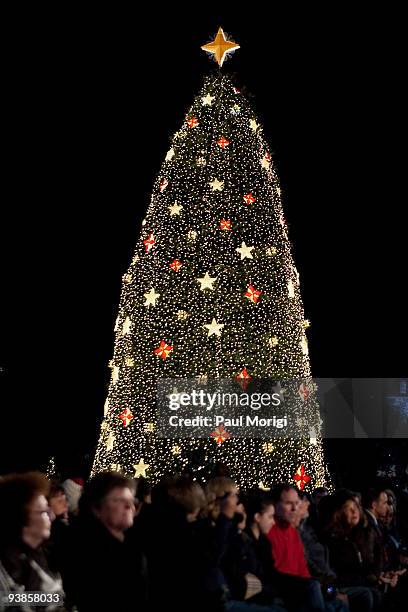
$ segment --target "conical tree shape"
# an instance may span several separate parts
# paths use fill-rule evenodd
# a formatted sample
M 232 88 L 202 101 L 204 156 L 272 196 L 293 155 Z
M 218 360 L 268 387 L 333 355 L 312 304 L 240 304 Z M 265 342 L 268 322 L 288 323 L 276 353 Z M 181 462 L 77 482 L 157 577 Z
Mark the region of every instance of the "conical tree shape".
M 182 127 L 175 135 L 153 189 L 151 201 L 131 265 L 124 277 L 116 333 L 111 380 L 93 473 L 106 469 L 120 469 L 129 474 L 144 474 L 154 483 L 167 473 L 189 469 L 206 471 L 216 462 L 226 463 L 241 486 L 266 485 L 283 480 L 292 482 L 296 472 L 304 471 L 310 478 L 309 487 L 323 485 L 326 481 L 316 402 L 309 397 L 308 407 L 313 425 L 312 438 L 263 440 L 232 438 L 217 446 L 213 438 L 176 441 L 158 438 L 156 434 L 156 383 L 160 379 L 205 377 L 212 378 L 234 378 L 243 372 L 260 379 L 309 379 L 310 373 L 304 317 L 297 272 L 292 259 L 277 175 L 260 126 L 249 103 L 227 76 L 218 74 L 207 78 Z M 212 330 L 207 327 L 214 319 L 217 325 Z

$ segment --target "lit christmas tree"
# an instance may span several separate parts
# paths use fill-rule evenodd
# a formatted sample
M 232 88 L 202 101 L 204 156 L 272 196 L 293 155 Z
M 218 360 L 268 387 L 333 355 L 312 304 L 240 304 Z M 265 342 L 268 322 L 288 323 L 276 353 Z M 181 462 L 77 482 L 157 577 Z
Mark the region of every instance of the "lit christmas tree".
M 114 355 L 111 363 L 112 375 L 93 470 L 116 469 L 134 476 L 143 475 L 155 483 L 165 474 L 188 469 L 204 476 L 216 462 L 225 463 L 241 487 L 260 486 L 264 488 L 281 481 L 297 483 L 300 488 L 325 485 L 327 480 L 321 442 L 318 409 L 313 393 L 309 393 L 310 373 L 306 328 L 299 287 L 299 278 L 291 256 L 287 226 L 282 208 L 280 187 L 270 150 L 263 137 L 262 129 L 249 103 L 227 76 L 218 72 L 208 78 L 174 137 L 153 189 L 153 194 L 130 267 L 124 276 L 119 312 L 115 327 L 116 334 Z M 310 434 L 302 438 L 272 439 L 223 437 L 222 431 L 201 439 L 162 439 L 157 436 L 156 386 L 159 379 L 245 379 L 249 378 L 278 380 L 303 379 L 299 402 L 307 407 L 311 425 Z M 239 46 L 226 40 L 221 28 L 215 40 L 202 48 L 213 54 L 220 67 L 227 53 Z

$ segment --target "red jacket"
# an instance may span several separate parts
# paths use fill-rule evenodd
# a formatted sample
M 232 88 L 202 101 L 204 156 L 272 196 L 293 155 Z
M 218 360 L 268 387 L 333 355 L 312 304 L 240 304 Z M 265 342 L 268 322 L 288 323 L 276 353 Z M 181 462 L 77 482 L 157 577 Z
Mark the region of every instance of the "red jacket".
M 310 579 L 310 575 L 307 564 L 303 545 L 301 538 L 297 530 L 290 525 L 275 524 L 268 533 L 268 538 L 272 545 L 272 552 L 275 565 L 275 569 L 279 572 Z

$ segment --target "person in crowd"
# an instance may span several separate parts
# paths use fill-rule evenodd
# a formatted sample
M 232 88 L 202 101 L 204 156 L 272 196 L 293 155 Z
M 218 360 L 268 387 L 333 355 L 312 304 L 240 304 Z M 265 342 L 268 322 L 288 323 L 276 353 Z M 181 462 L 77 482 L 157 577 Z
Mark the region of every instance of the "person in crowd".
M 283 605 L 283 601 L 278 595 L 278 590 L 276 584 L 277 576 L 274 565 L 271 543 L 267 536 L 271 529 L 275 523 L 275 510 L 272 498 L 267 492 L 257 490 L 249 492 L 244 499 L 244 504 L 247 518 L 246 521 L 246 532 L 250 542 L 248 558 L 251 563 L 249 570 L 258 577 L 262 585 L 262 591 L 256 599 L 261 602 L 271 602 L 275 605 Z
M 372 488 L 368 490 L 363 498 L 363 503 L 368 523 L 376 534 L 379 547 L 381 551 L 381 560 L 382 570 L 387 572 L 387 576 L 390 581 L 391 586 L 395 587 L 398 583 L 398 579 L 404 572 L 401 570 L 399 561 L 394 560 L 390 554 L 389 542 L 384 524 L 387 518 L 387 514 L 391 513 L 388 494 L 385 489 L 377 488 Z
M 217 542 L 216 533 L 214 537 L 210 526 L 198 520 L 199 513 L 206 506 L 206 498 L 201 486 L 187 475 L 165 479 L 152 490 L 152 502 L 147 513 L 141 517 L 144 531 L 148 531 L 149 537 L 143 540 L 149 569 L 149 590 L 152 610 L 176 609 L 181 612 L 194 610 L 200 612 L 212 610 L 216 612 L 225 610 L 225 594 L 218 569 L 217 545 L 222 547 L 222 538 Z
M 396 498 L 392 491 L 386 490 L 388 497 L 388 507 L 386 516 L 382 519 L 378 520 L 385 539 L 385 544 L 387 548 L 386 555 L 389 561 L 391 567 L 402 569 L 408 566 L 408 547 L 399 535 L 396 518 L 397 511 Z
M 68 502 L 68 509 L 70 514 L 75 515 L 78 513 L 78 504 L 81 497 L 84 486 L 84 480 L 79 477 L 66 478 L 62 483 L 62 486 L 65 492 L 66 498 Z
M 302 541 L 298 532 L 294 525 L 298 512 L 300 501 L 297 489 L 289 484 L 280 484 L 272 489 L 271 496 L 275 509 L 275 523 L 270 530 L 267 536 L 272 546 L 272 552 L 275 570 L 277 574 L 276 582 L 280 597 L 282 598 L 286 607 L 291 610 L 302 611 L 324 611 L 324 605 L 319 582 L 312 579 L 309 571 Z
M 219 566 L 226 594 L 226 600 L 225 607 L 228 612 L 280 612 L 285 610 L 270 592 L 264 588 L 262 581 L 262 572 L 254 550 L 253 541 L 245 530 L 247 517 L 245 506 L 239 498 L 239 493 L 236 484 L 230 477 L 219 476 L 209 480 L 206 489 L 208 503 L 208 513 L 218 534 L 216 539 L 217 543 L 223 542 L 223 546 L 218 549 Z M 273 523 L 273 506 L 268 508 L 268 518 L 272 514 Z
M 137 482 L 137 495 L 140 505 L 147 504 L 151 504 L 152 502 L 151 496 L 152 490 L 151 484 L 149 482 L 146 478 L 140 477 Z
M 382 534 L 382 540 L 384 548 L 384 557 L 386 561 L 385 571 L 394 572 L 398 575 L 398 581 L 395 588 L 390 590 L 388 595 L 390 600 L 390 609 L 397 610 L 405 606 L 408 599 L 408 577 L 407 573 L 408 557 L 408 551 L 401 540 L 396 527 L 396 498 L 392 491 L 386 490 L 388 498 L 388 506 L 386 516 L 378 519 L 378 521 Z
M 65 491 L 62 485 L 57 481 L 51 481 L 50 486 L 48 497 L 48 501 L 50 508 L 54 514 L 55 518 L 65 522 L 65 524 L 68 524 L 69 518 L 69 512 L 68 501 L 66 497 Z
M 300 534 L 303 543 L 309 571 L 312 577 L 319 581 L 326 611 L 341 611 L 348 610 L 348 599 L 347 595 L 338 591 L 336 574 L 330 566 L 328 548 L 319 539 L 314 527 L 309 523 L 309 509 L 311 505 L 310 499 L 307 493 L 303 492 L 299 492 L 300 501 L 297 514 L 294 518 L 293 526 L 297 528 Z
M 118 473 L 103 472 L 98 474 L 85 484 L 82 495 L 79 501 L 77 522 L 73 525 L 70 543 L 62 573 L 65 587 L 70 600 L 77 606 L 80 612 L 106 611 L 127 612 L 145 610 L 147 603 L 147 571 L 145 558 L 134 540 L 128 541 L 127 532 L 134 522 L 135 508 L 135 490 L 133 481 Z
M 388 496 L 385 490 L 372 488 L 363 495 L 362 503 L 369 525 L 374 529 L 380 541 L 382 540 L 382 533 L 379 521 L 385 519 L 388 511 Z
M 0 591 L 4 594 L 21 594 L 25 591 L 46 594 L 48 602 L 39 609 L 49 612 L 56 610 L 63 611 L 65 606 L 59 607 L 59 602 L 64 602 L 65 597 L 61 578 L 59 574 L 50 568 L 44 545 L 50 536 L 51 530 L 51 512 L 47 499 L 49 491 L 49 482 L 45 476 L 38 472 L 28 472 L 21 474 L 11 474 L 2 478 L 0 482 Z M 29 603 L 24 607 L 13 608 L 27 612 L 37 610 L 34 604 Z
M 371 611 L 379 608 L 382 598 L 383 585 L 396 586 L 391 576 L 383 572 L 381 547 L 377 534 L 369 524 L 356 500 L 355 493 L 347 490 L 340 490 L 331 496 L 329 518 L 325 527 L 326 541 L 329 548 L 331 565 L 336 573 L 339 584 L 344 592 L 348 595 L 351 609 Z
M 69 545 L 70 529 L 70 515 L 68 509 L 68 503 L 64 489 L 60 483 L 56 481 L 51 481 L 50 485 L 50 489 L 47 497 L 50 509 L 53 514 L 53 519 L 51 527 L 51 535 L 46 545 L 49 557 L 51 567 L 60 572 L 64 562 L 64 556 Z
M 308 520 L 309 524 L 313 526 L 317 532 L 319 524 L 318 518 L 319 506 L 321 501 L 329 495 L 329 490 L 325 487 L 316 487 L 313 491 L 310 498 L 310 506 L 308 512 L 309 516 Z

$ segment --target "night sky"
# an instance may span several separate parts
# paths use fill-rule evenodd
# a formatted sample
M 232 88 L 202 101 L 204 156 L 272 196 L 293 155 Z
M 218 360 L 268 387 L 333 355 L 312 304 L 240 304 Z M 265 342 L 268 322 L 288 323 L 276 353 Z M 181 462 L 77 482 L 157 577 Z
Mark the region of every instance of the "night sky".
M 44 466 L 48 457 L 55 454 L 62 470 L 85 472 L 95 444 L 110 374 L 107 365 L 113 350 L 113 327 L 120 297 L 121 277 L 130 262 L 150 196 L 152 185 L 167 152 L 170 136 L 178 129 L 206 74 L 216 67 L 199 48 L 214 36 L 219 25 L 242 46 L 222 69 L 236 74 L 237 86 L 245 86 L 269 142 L 282 184 L 283 203 L 301 283 L 306 316 L 310 319 L 309 348 L 314 377 L 406 377 L 406 277 L 406 226 L 403 213 L 407 200 L 397 194 L 394 187 L 401 170 L 391 139 L 399 134 L 397 35 L 392 50 L 382 37 L 389 28 L 386 17 L 372 13 L 365 20 L 339 13 L 334 20 L 309 9 L 276 10 L 273 15 L 205 12 L 193 6 L 182 14 L 181 10 L 143 17 L 121 13 L 74 14 L 14 15 L 7 23 L 8 37 L 3 84 L 3 132 L 2 281 L 0 370 L 1 433 L 0 472 Z M 376 450 L 371 446 L 365 460 L 370 463 Z

